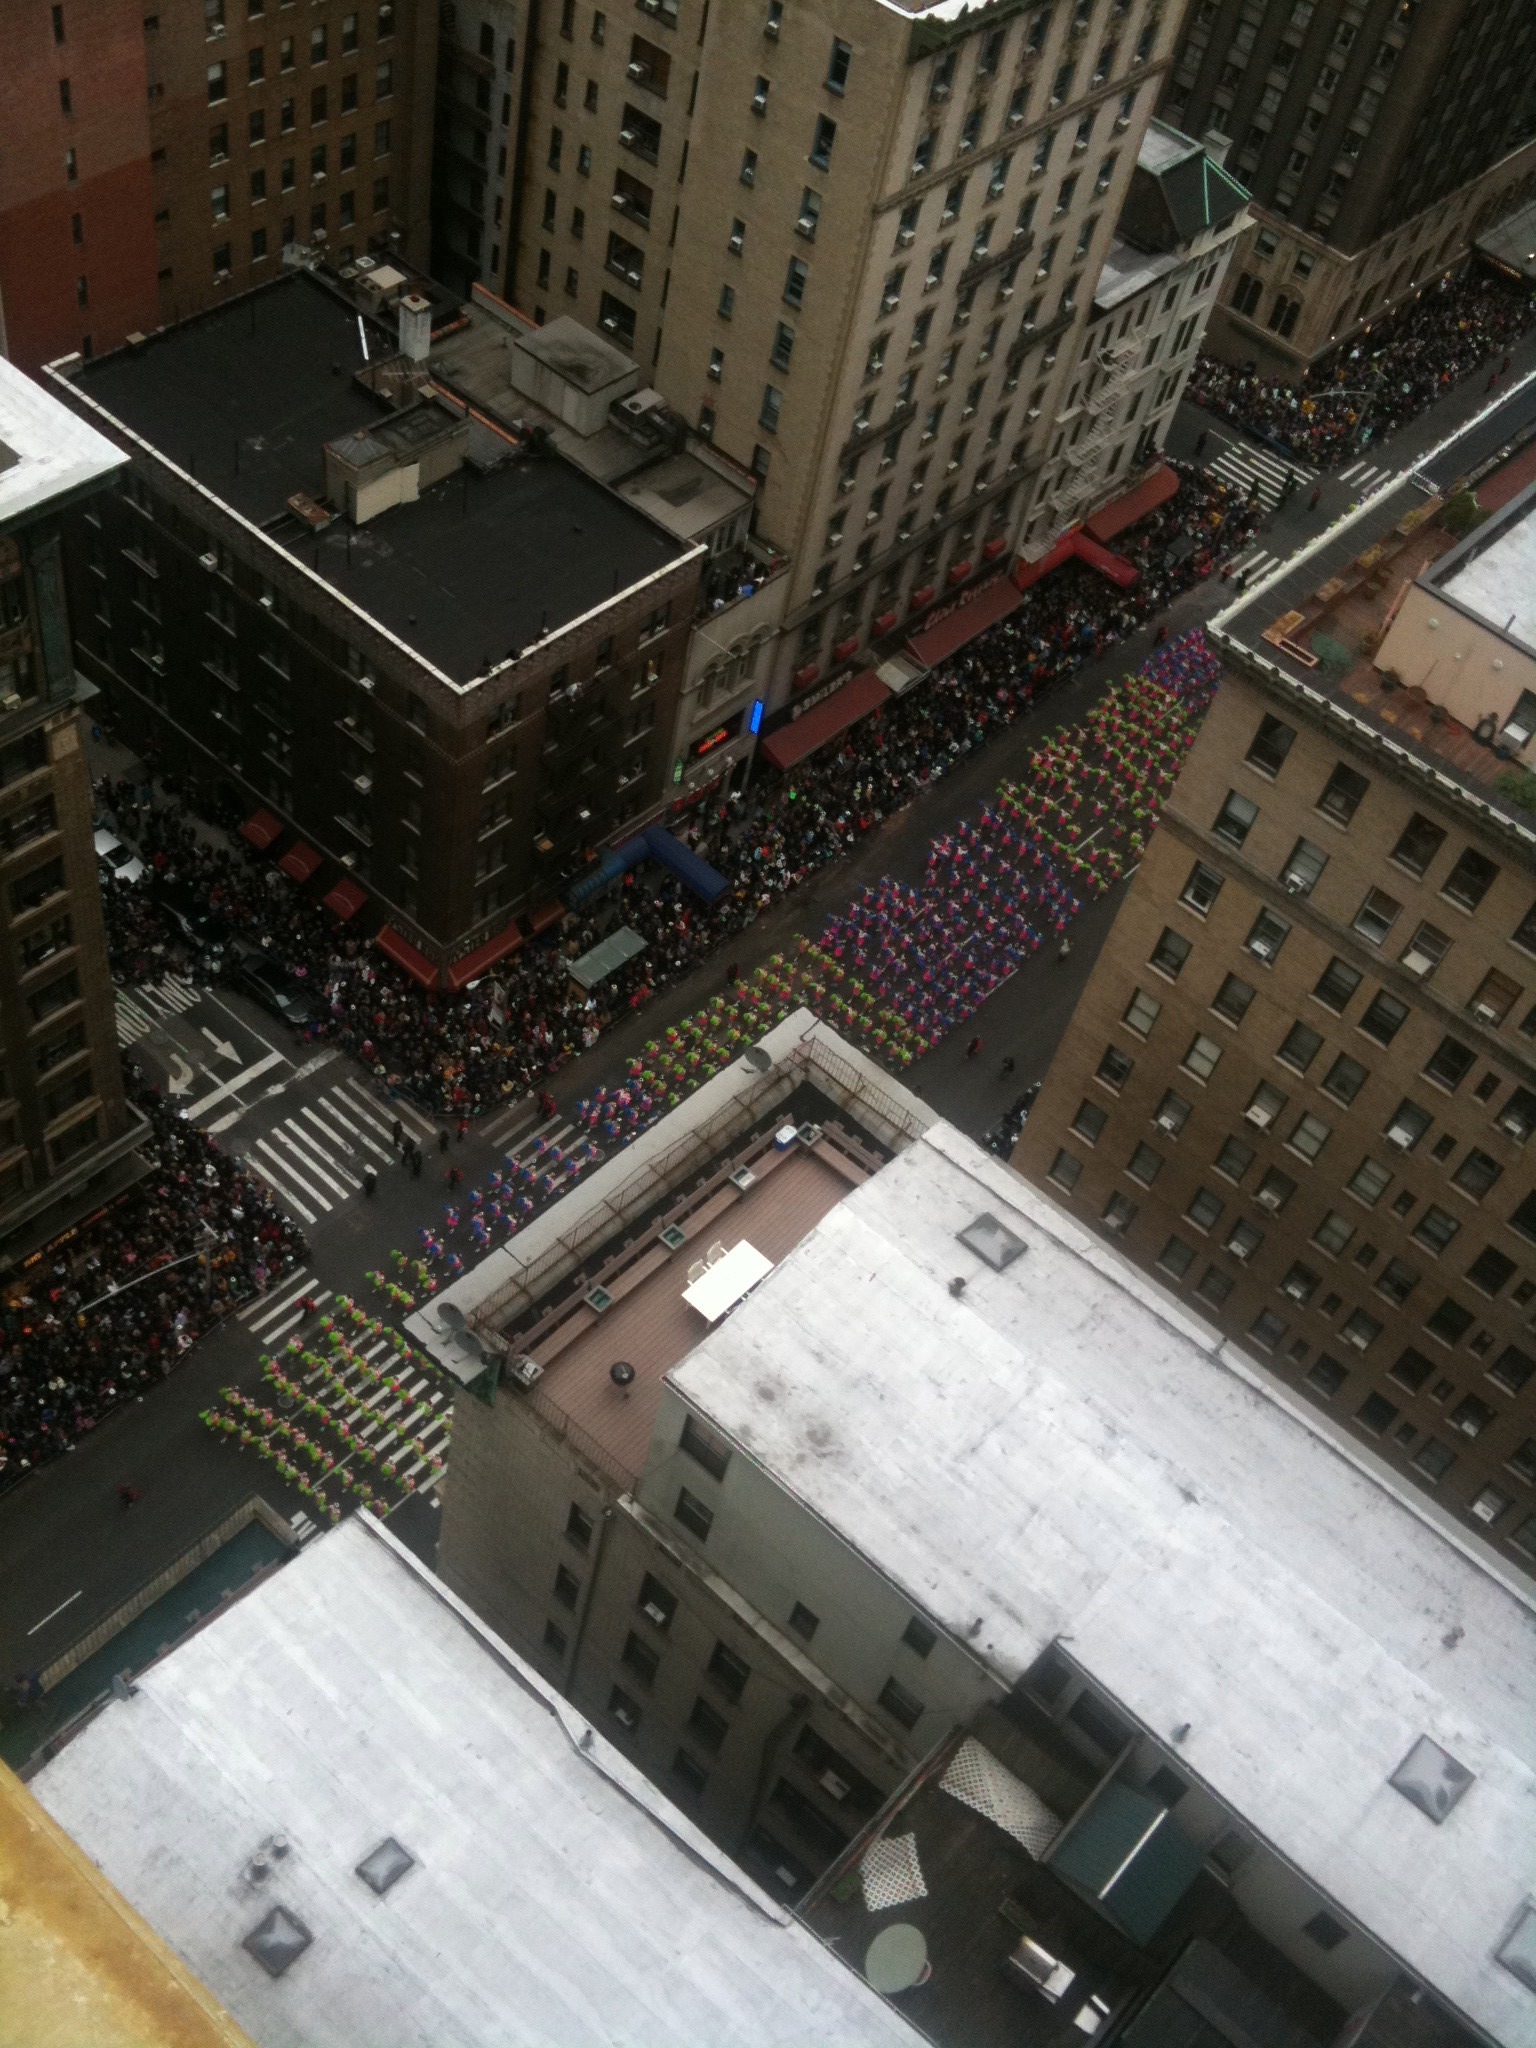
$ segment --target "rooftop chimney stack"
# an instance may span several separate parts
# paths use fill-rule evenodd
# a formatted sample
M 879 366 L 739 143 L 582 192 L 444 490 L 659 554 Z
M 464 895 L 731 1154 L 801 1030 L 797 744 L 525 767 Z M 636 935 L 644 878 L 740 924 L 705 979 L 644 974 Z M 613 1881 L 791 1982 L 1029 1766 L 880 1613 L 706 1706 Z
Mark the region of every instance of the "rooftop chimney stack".
M 427 360 L 430 347 L 431 302 L 423 295 L 412 293 L 401 296 L 398 305 L 400 351 L 412 362 L 423 363 Z

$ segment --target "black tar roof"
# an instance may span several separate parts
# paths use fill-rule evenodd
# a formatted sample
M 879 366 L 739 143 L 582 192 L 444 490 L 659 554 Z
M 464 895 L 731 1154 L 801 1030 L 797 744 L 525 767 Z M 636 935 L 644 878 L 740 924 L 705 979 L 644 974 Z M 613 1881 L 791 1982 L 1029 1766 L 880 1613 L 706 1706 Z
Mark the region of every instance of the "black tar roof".
M 397 506 L 355 529 L 342 517 L 317 537 L 296 523 L 286 504 L 294 492 L 324 496 L 323 444 L 390 417 L 388 408 L 353 380 L 364 360 L 357 312 L 302 271 L 83 367 L 76 380 L 86 395 L 271 536 L 441 671 L 462 682 L 683 556 L 687 549 L 643 514 L 555 455 L 512 459 L 487 473 L 467 464 L 412 504 Z M 376 362 L 398 346 L 390 329 L 364 317 L 369 356 Z M 475 453 L 495 444 L 473 428 Z

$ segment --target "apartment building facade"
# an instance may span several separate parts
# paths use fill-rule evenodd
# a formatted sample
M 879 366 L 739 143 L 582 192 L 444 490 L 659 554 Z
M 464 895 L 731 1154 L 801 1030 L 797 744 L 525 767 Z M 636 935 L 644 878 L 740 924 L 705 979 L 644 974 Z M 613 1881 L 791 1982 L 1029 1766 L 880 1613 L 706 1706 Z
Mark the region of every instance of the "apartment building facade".
M 528 65 L 518 242 L 508 250 L 508 294 L 538 321 L 562 310 L 600 328 L 640 362 L 670 403 L 759 479 L 758 524 L 790 561 L 783 629 L 759 670 L 771 725 L 844 677 L 870 641 L 997 566 L 1018 544 L 1041 553 L 1063 520 L 1037 497 L 1045 447 L 1177 26 L 1176 11 L 1138 0 L 1079 0 L 1076 6 L 886 7 L 864 0 L 712 11 L 699 0 L 648 0 L 634 18 L 574 1 L 543 11 Z
M 74 351 L 88 357 L 216 303 L 278 272 L 286 245 L 322 243 L 338 256 L 391 246 L 420 264 L 428 259 L 437 24 L 435 8 L 403 0 L 171 0 L 133 11 L 104 0 L 17 0 L 0 27 L 0 74 L 8 145 L 0 172 L 0 290 L 9 355 L 29 370 Z
M 1325 348 L 1464 259 L 1479 231 L 1520 204 L 1536 179 L 1532 67 L 1536 22 L 1520 0 L 1197 0 L 1188 8 L 1162 105 L 1167 118 L 1194 133 L 1216 132 L 1230 138 L 1232 170 L 1255 195 L 1255 227 L 1236 261 L 1210 334 L 1215 353 L 1294 376 Z
M 9 364 L 0 362 L 0 927 L 0 1040 L 4 1041 L 0 1112 L 0 1265 L 10 1266 L 144 1171 L 133 1150 L 143 1126 L 124 1098 L 92 830 L 93 799 L 79 722 L 80 691 L 65 592 L 60 526 L 71 507 L 94 500 L 124 466 L 123 456 Z
M 431 389 L 424 363 L 432 308 L 389 270 L 391 306 L 350 294 L 347 280 L 300 270 L 144 343 L 53 379 L 62 398 L 133 456 L 121 486 L 71 520 L 65 550 L 85 673 L 105 693 L 123 735 L 234 804 L 264 807 L 383 902 L 427 978 L 491 943 L 514 944 L 513 914 L 544 909 L 600 843 L 662 797 L 704 550 L 683 544 L 554 453 L 527 450 Z M 285 430 L 297 408 L 313 438 Z
M 432 191 L 432 273 L 467 297 L 477 282 L 499 297 L 505 295 L 514 228 L 521 195 L 519 147 L 529 75 L 523 61 L 529 46 L 516 0 L 479 0 L 479 4 L 440 7 Z
M 1481 751 L 1437 702 L 1414 701 L 1389 680 L 1372 693 L 1358 669 L 1347 692 L 1290 687 L 1271 652 L 1290 662 L 1303 641 L 1257 634 L 1276 606 L 1256 599 L 1248 627 L 1222 634 L 1227 673 L 1024 1129 L 1014 1163 L 1260 1359 L 1287 1388 L 1338 1415 L 1345 1430 L 1525 1571 L 1536 1565 L 1536 1216 L 1530 1153 L 1536 1120 L 1536 830 L 1499 792 L 1499 755 Z M 1505 751 L 1529 740 L 1527 711 Z

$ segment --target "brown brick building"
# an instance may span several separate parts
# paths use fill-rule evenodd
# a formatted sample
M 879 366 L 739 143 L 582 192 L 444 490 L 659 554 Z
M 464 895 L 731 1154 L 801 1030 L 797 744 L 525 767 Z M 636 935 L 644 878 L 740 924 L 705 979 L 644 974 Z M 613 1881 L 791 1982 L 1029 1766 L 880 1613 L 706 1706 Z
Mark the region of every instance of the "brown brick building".
M 0 1266 L 10 1265 L 137 1177 L 143 1170 L 133 1150 L 143 1125 L 124 1100 L 92 833 L 92 792 L 80 738 L 78 678 L 64 592 L 60 523 L 73 505 L 93 501 L 123 464 L 119 452 L 9 364 L 0 364 L 0 1044 Z
M 0 303 L 4 351 L 29 370 L 74 350 L 90 356 L 202 309 L 276 273 L 287 243 L 321 241 L 339 256 L 389 247 L 424 263 L 428 246 L 437 10 L 409 0 L 172 0 L 128 8 L 107 0 L 11 0 L 0 27 Z
M 449 962 L 508 930 L 513 914 L 548 902 L 592 847 L 661 798 L 703 556 L 554 452 L 522 445 L 435 387 L 428 352 L 432 307 L 383 267 L 357 281 L 303 270 L 55 381 L 62 396 L 134 457 L 120 488 L 70 524 L 67 559 L 83 667 L 129 741 L 246 806 L 265 805 L 382 901 L 392 922 L 434 962 Z
M 1536 699 L 1498 702 L 1505 662 L 1496 656 L 1474 683 L 1489 711 L 1474 735 L 1434 700 L 1373 668 L 1388 593 L 1450 543 L 1404 486 L 1218 621 L 1228 672 L 1025 1128 L 1014 1162 L 1216 1322 L 1308 1400 L 1331 1406 L 1348 1438 L 1379 1453 L 1520 1564 L 1536 1564 L 1536 1205 L 1529 1143 L 1536 1134 L 1536 819 L 1511 796 L 1506 761 L 1528 753 Z M 1466 548 L 1473 582 L 1439 575 L 1442 638 L 1479 581 L 1503 621 L 1502 574 L 1518 576 L 1533 494 L 1528 491 Z M 1452 475 L 1468 451 L 1451 449 L 1441 464 Z

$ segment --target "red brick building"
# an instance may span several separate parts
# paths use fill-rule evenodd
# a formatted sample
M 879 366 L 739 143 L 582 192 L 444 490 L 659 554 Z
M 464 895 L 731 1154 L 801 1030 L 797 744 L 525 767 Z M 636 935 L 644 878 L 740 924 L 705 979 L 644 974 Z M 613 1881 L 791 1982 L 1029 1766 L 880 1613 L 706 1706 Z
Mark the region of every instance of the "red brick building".
M 0 32 L 0 349 L 26 371 L 70 351 L 115 348 L 131 331 L 152 329 L 159 319 L 144 31 L 141 10 L 112 0 L 9 0 Z

